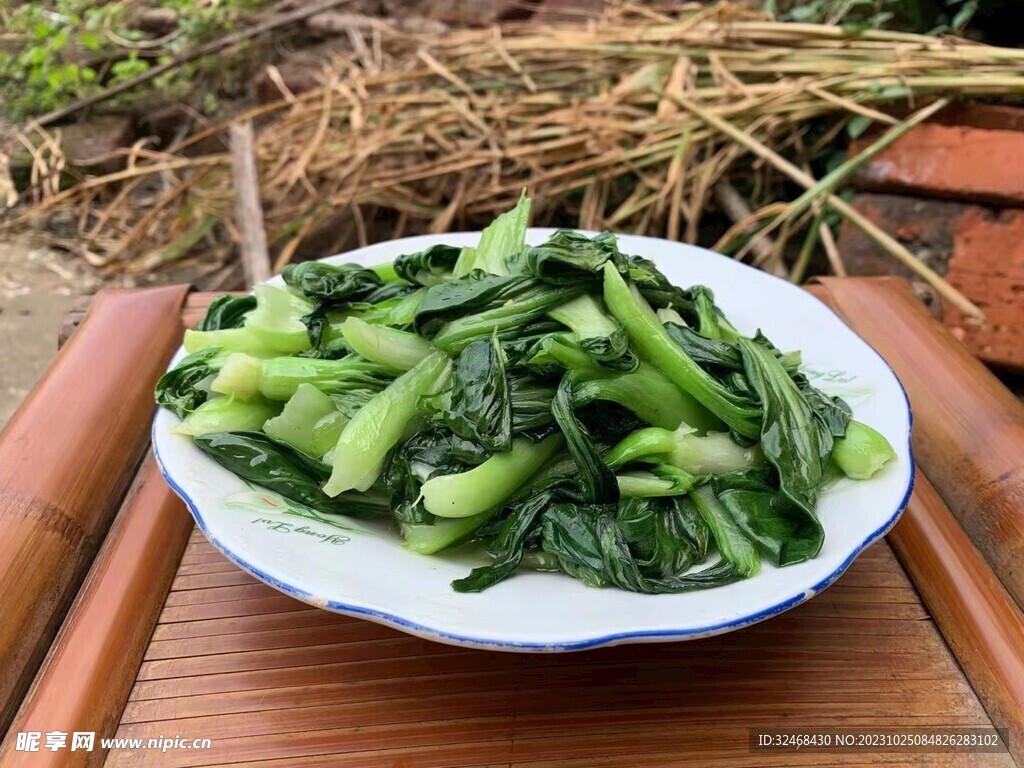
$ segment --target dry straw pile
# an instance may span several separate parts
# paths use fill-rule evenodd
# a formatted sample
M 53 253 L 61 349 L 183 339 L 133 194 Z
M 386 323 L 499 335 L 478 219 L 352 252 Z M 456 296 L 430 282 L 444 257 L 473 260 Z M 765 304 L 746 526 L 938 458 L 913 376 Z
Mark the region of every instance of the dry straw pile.
M 660 9 L 613 3 L 603 18 L 581 25 L 548 27 L 525 23 L 486 30 L 452 30 L 444 35 L 416 36 L 367 18 L 347 18 L 353 52 L 325 66 L 321 87 L 259 107 L 235 119 L 257 121 L 255 144 L 267 236 L 279 268 L 312 240 L 337 250 L 378 237 L 464 227 L 512 205 L 524 186 L 535 198 L 535 224 L 571 221 L 581 226 L 695 240 L 716 183 L 733 175 L 754 183 L 754 215 L 727 234 L 729 240 L 756 226 L 772 236 L 738 249 L 779 270 L 782 245 L 793 236 L 803 237 L 804 255 L 816 247 L 824 206 L 851 216 L 898 259 L 914 257 L 830 194 L 863 158 L 853 160 L 822 180 L 807 177 L 806 160 L 854 120 L 871 120 L 891 126 L 875 150 L 942 105 L 936 99 L 1024 94 L 1024 52 L 964 41 L 882 31 L 850 33 L 836 27 L 772 22 L 728 5 Z M 229 153 L 197 154 L 194 147 L 225 125 L 199 130 L 166 152 L 135 146 L 125 170 L 46 195 L 20 219 L 73 209 L 83 254 L 110 273 L 144 274 L 174 263 L 191 265 L 211 282 L 230 282 L 237 234 Z M 783 176 L 812 191 L 783 204 L 764 198 L 770 175 Z M 933 275 L 924 276 L 966 309 L 965 301 Z M 809 123 L 829 126 L 810 143 Z M 799 279 L 806 260 L 792 268 Z M 890 114 L 912 115 L 901 122 Z

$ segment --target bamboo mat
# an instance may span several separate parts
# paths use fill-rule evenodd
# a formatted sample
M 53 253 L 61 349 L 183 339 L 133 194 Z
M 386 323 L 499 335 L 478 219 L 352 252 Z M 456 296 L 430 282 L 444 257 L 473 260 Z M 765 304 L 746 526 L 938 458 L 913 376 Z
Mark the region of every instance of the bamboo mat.
M 887 543 L 873 545 L 836 584 L 818 597 L 780 617 L 739 632 L 695 642 L 628 646 L 555 656 L 510 654 L 458 649 L 414 638 L 382 626 L 313 609 L 261 584 L 229 563 L 197 532 L 193 532 L 117 730 L 117 737 L 181 736 L 212 739 L 210 750 L 153 755 L 144 751 L 110 753 L 106 766 L 401 766 L 405 768 L 472 766 L 627 766 L 876 764 L 881 755 L 749 752 L 748 727 L 918 727 L 928 725 L 992 725 Z M 928 765 L 1013 766 L 1008 755 L 890 755 L 889 760 Z

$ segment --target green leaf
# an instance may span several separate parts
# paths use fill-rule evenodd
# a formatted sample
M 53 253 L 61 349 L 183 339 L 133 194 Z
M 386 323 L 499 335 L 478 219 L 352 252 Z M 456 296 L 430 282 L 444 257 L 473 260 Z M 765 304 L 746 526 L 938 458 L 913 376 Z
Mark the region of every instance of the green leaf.
M 705 485 L 691 491 L 688 498 L 693 503 L 708 526 L 724 562 L 732 564 L 738 573 L 745 577 L 756 575 L 760 569 L 760 560 L 757 550 L 742 528 L 737 523 L 728 509 L 723 506 L 717 498 L 711 486 Z
M 577 466 L 580 495 L 583 501 L 602 504 L 615 503 L 619 497 L 618 486 L 614 475 L 599 454 L 586 428 L 577 420 L 572 407 L 571 384 L 567 376 L 562 380 L 552 405 L 554 416 L 565 437 L 568 448 Z
M 218 348 L 208 348 L 187 356 L 158 380 L 155 391 L 156 403 L 169 409 L 182 419 L 206 401 L 210 391 L 210 385 L 219 367 Z
M 848 135 L 851 139 L 855 139 L 862 135 L 874 122 L 872 118 L 862 115 L 856 115 L 849 120 L 846 129 Z
M 322 302 L 332 307 L 344 302 L 365 301 L 377 289 L 383 285 L 383 281 L 375 272 L 360 265 L 352 264 L 334 265 L 322 262 L 311 261 L 297 264 L 289 264 L 283 269 L 282 276 L 286 284 L 301 291 L 309 299 Z
M 520 328 L 541 318 L 549 309 L 582 293 L 583 286 L 556 286 L 520 276 L 480 278 L 477 282 L 485 285 L 491 281 L 506 281 L 483 291 L 477 289 L 470 276 L 430 288 L 417 314 L 418 326 L 429 308 L 433 318 L 425 323 L 426 328 L 431 328 L 439 316 L 458 315 L 445 324 L 433 338 L 434 345 L 450 354 L 457 353 L 474 340 L 497 333 L 500 340 L 517 336 Z M 452 303 L 462 308 L 456 309 L 451 304 L 438 308 L 436 294 L 463 281 L 469 280 L 466 294 L 451 293 Z M 482 311 L 472 314 L 465 313 L 471 303 L 483 302 L 485 296 L 489 297 Z
M 519 568 L 522 561 L 525 541 L 537 522 L 540 515 L 549 507 L 553 495 L 551 491 L 544 491 L 514 506 L 513 510 L 505 519 L 498 535 L 490 546 L 495 555 L 494 563 L 473 569 L 468 576 L 452 582 L 452 588 L 457 592 L 479 592 L 505 579 Z
M 332 498 L 325 495 L 320 488 L 320 483 L 330 475 L 330 467 L 284 443 L 275 440 L 259 432 L 222 432 L 195 437 L 195 444 L 219 464 L 245 480 L 255 483 L 318 511 L 360 517 L 376 516 L 388 512 L 388 497 L 381 489 L 365 493 L 345 493 Z
M 450 404 L 441 417 L 454 433 L 493 452 L 508 451 L 512 443 L 512 405 L 504 358 L 495 336 L 487 341 L 482 340 L 471 343 L 460 355 L 453 368 Z
M 733 564 L 725 560 L 701 571 L 689 572 L 690 562 L 696 561 L 696 553 L 685 551 L 684 529 L 695 522 L 681 520 L 683 509 L 671 500 L 623 500 L 617 505 L 554 504 L 541 516 L 543 550 L 556 556 L 561 570 L 591 586 L 614 586 L 634 592 L 651 593 L 677 593 L 719 586 L 737 580 L 740 576 Z M 654 541 L 647 540 L 642 547 L 636 547 L 636 539 L 654 536 Z
M 452 277 L 452 273 L 462 249 L 454 246 L 439 244 L 430 247 L 422 251 L 398 256 L 394 262 L 394 268 L 397 275 L 404 280 L 424 286 L 436 285 Z
M 467 453 L 476 446 L 466 446 L 464 442 L 440 426 L 417 433 L 395 449 L 388 458 L 382 478 L 391 495 L 391 501 L 395 518 L 402 524 L 433 524 L 440 519 L 426 510 L 422 500 L 421 486 L 433 476 L 456 474 L 465 470 L 471 465 L 482 463 L 488 455 L 477 447 L 477 454 Z
M 756 392 L 763 409 L 760 447 L 779 475 L 780 492 L 786 501 L 773 500 L 773 508 L 796 519 L 800 534 L 798 538 L 807 542 L 783 554 L 783 564 L 798 562 L 814 556 L 820 548 L 824 534 L 814 511 L 833 445 L 832 432 L 824 419 L 819 418 L 803 393 L 793 381 L 771 351 L 752 341 L 742 339 L 738 342 L 744 358 L 746 377 Z
M 559 230 L 544 244 L 527 249 L 523 258 L 523 266 L 526 271 L 543 281 L 555 284 L 565 284 L 588 283 L 598 286 L 604 264 L 610 261 L 623 273 L 626 269 L 625 258 L 618 249 L 616 236 L 606 232 L 592 238 L 571 230 Z
M 216 298 L 210 303 L 204 316 L 197 325 L 197 331 L 213 331 L 243 327 L 247 314 L 256 308 L 256 297 L 247 295 L 241 296 L 223 295 Z
M 525 248 L 525 237 L 529 222 L 531 207 L 531 201 L 524 192 L 513 209 L 498 216 L 482 233 L 477 248 L 464 248 L 453 268 L 453 276 L 462 277 L 479 270 L 491 275 L 506 275 L 510 272 L 509 261 Z
M 705 371 L 675 343 L 641 295 L 625 282 L 615 269 L 605 265 L 604 299 L 613 316 L 625 327 L 632 345 L 643 358 L 648 360 L 676 385 L 694 398 L 737 433 L 751 438 L 757 434 L 758 409 L 744 397 L 738 396 Z

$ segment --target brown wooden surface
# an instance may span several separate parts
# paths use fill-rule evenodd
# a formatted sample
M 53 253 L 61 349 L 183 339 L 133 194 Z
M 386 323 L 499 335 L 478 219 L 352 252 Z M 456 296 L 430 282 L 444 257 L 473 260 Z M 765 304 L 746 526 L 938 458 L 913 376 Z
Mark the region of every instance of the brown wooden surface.
M 1024 620 L 1019 609 L 975 548 L 971 544 L 943 501 L 928 480 L 918 471 L 914 495 L 903 517 L 887 537 L 996 726 L 1008 729 L 1011 752 L 1018 764 L 1024 764 Z
M 0 547 L 0 731 L 5 729 L 47 650 L 127 488 L 147 440 L 153 409 L 152 388 L 180 340 L 179 310 L 186 292 L 181 286 L 144 291 L 103 293 L 95 300 L 85 323 L 88 329 L 70 342 L 0 434 L 0 520 L 3 524 L 3 543 Z
M 886 543 L 870 548 L 837 583 L 815 599 L 778 618 L 736 633 L 690 643 L 638 645 L 561 655 L 517 655 L 459 649 L 413 638 L 376 624 L 326 613 L 288 598 L 239 571 L 194 532 L 116 734 L 146 738 L 172 734 L 213 740 L 212 750 L 167 752 L 110 752 L 107 766 L 263 765 L 268 766 L 526 766 L 745 765 L 819 765 L 878 762 L 882 755 L 749 754 L 747 727 L 988 725 L 989 719 Z M 934 765 L 1013 765 L 1008 755 L 888 755 L 888 761 Z
M 192 292 L 185 298 L 181 311 L 181 317 L 184 327 L 193 329 L 205 313 L 206 309 L 211 301 L 223 293 L 199 292 Z M 79 298 L 58 331 L 58 343 L 63 346 L 71 337 L 84 319 L 87 311 L 94 300 L 96 296 L 84 296 Z
M 908 393 L 914 413 L 913 445 L 916 461 L 1019 606 L 1024 606 L 1024 405 L 919 304 L 905 282 L 896 278 L 860 279 L 825 278 L 820 280 L 827 300 L 853 329 L 884 357 L 898 375 Z
M 10 728 L 10 732 L 57 730 L 109 734 L 116 728 L 153 630 L 193 527 L 192 517 L 164 481 L 151 455 L 145 462 L 84 585 L 33 686 Z M 5 766 L 72 766 L 101 765 L 106 755 L 103 749 L 33 753 L 14 751 L 14 738 L 8 738 L 0 748 L 0 762 Z

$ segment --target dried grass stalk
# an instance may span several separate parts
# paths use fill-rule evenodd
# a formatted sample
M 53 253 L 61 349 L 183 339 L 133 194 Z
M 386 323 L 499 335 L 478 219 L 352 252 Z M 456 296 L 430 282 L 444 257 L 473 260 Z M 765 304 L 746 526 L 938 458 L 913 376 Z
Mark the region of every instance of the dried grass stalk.
M 761 193 L 751 208 L 772 204 L 771 159 L 751 149 L 762 146 L 798 169 L 809 124 L 840 129 L 853 114 L 893 122 L 882 110 L 918 108 L 940 97 L 995 96 L 1024 93 L 1024 52 L 964 41 L 882 31 L 851 34 L 835 26 L 775 23 L 725 3 L 703 8 L 667 4 L 654 11 L 614 2 L 600 19 L 555 28 L 522 23 L 486 30 L 453 30 L 443 36 L 420 36 L 375 24 L 372 62 L 357 50 L 326 65 L 319 88 L 252 109 L 234 119 L 257 125 L 255 145 L 268 240 L 277 268 L 295 255 L 389 236 L 398 228 L 407 233 L 471 226 L 512 205 L 524 186 L 535 198 L 535 221 L 696 238 L 711 189 L 725 177 L 753 176 Z M 165 153 L 137 153 L 130 168 L 59 192 L 40 183 L 40 201 L 7 227 L 34 222 L 58 210 L 73 210 L 81 224 L 84 251 L 109 253 L 109 271 L 136 271 L 135 261 L 193 233 L 211 215 L 217 222 L 178 263 L 195 263 L 211 273 L 230 274 L 222 261 L 231 258 L 232 184 L 228 154 L 195 154 L 201 139 L 226 131 L 226 124 L 203 128 Z M 732 126 L 745 142 L 714 127 L 707 117 Z M 891 251 L 892 239 L 875 238 Z M 348 211 L 342 225 L 334 212 Z

